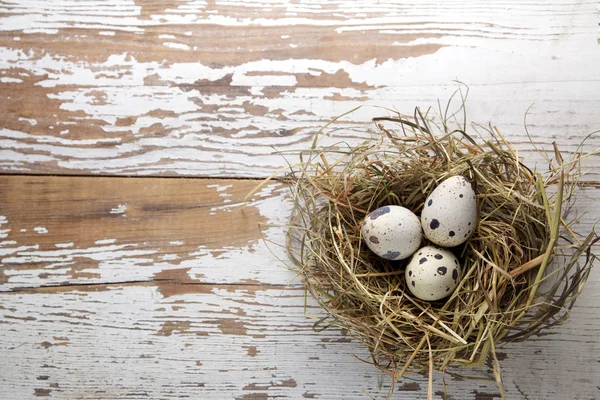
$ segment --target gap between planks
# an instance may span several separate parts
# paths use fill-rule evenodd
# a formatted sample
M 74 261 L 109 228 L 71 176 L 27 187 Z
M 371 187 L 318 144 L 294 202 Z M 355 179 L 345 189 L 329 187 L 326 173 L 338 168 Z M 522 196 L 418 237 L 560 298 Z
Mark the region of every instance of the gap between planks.
M 256 181 L 257 184 L 266 180 L 276 183 L 282 183 L 283 179 L 276 177 L 272 178 L 266 177 L 262 178 L 238 176 L 188 176 L 158 175 L 126 175 L 104 174 L 68 174 L 70 173 L 60 174 L 30 173 L 12 173 L 9 171 L 0 171 L 0 177 L 11 177 L 50 177 L 71 178 L 75 179 L 80 178 L 86 179 L 93 178 L 128 179 L 149 179 L 172 180 L 193 180 L 224 181 L 228 180 L 237 181 Z M 582 181 L 576 184 L 580 187 L 600 189 L 600 181 Z
M 153 280 L 127 281 L 83 284 L 75 283 L 69 283 L 54 285 L 50 285 L 35 287 L 23 287 L 15 288 L 10 291 L 0 292 L 0 295 L 44 293 L 56 293 L 80 290 L 85 292 L 94 291 L 98 289 L 109 290 L 113 288 L 130 287 L 148 287 L 159 286 L 164 284 L 202 288 L 226 288 L 240 290 L 264 290 L 281 289 L 281 290 L 302 288 L 299 284 L 289 285 L 270 283 L 249 282 L 245 283 L 222 283 L 200 282 L 180 282 L 174 279 L 151 279 Z
M 198 176 L 176 175 L 135 175 L 103 174 L 74 174 L 68 173 L 60 174 L 52 173 L 48 174 L 44 173 L 12 173 L 9 171 L 0 171 L 0 176 L 13 177 L 50 177 L 73 178 L 100 178 L 133 179 L 171 179 L 194 180 L 209 180 L 213 181 L 226 180 L 251 181 L 261 182 L 263 179 L 255 177 L 233 176 Z M 270 180 L 279 182 L 280 178 L 274 178 Z

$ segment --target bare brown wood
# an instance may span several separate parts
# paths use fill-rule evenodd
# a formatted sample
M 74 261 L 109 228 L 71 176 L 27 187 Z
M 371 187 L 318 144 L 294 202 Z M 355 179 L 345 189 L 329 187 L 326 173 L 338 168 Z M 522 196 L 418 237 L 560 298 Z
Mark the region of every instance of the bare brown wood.
M 269 222 L 268 213 L 260 207 L 273 207 L 272 212 L 277 212 L 280 184 L 274 183 L 244 203 L 244 197 L 260 182 L 253 180 L 126 178 L 91 178 L 28 176 L 0 176 L 0 209 L 3 242 L 0 248 L 0 290 L 7 285 L 14 288 L 32 286 L 155 280 L 173 281 L 181 283 L 215 281 L 199 270 L 213 268 L 214 280 L 235 283 L 236 273 L 240 282 L 251 283 L 253 274 L 266 277 L 274 266 L 255 262 L 248 264 L 249 271 L 243 274 L 227 260 L 233 256 L 240 257 L 236 262 L 244 264 L 243 254 L 269 254 L 261 240 L 262 233 L 259 225 Z M 219 271 L 219 264 L 230 270 Z M 276 201 L 275 205 L 267 206 L 267 201 Z M 277 283 L 276 273 L 271 283 Z M 265 266 L 265 272 L 258 271 Z

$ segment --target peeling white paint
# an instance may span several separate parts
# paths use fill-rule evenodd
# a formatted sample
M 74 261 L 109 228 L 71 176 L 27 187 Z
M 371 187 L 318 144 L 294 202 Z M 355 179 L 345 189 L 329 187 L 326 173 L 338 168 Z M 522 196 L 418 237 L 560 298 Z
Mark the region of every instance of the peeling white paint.
M 48 135 L 36 135 L 37 141 L 40 143 L 48 143 L 65 145 L 70 146 L 78 146 L 103 144 L 117 144 L 121 142 L 122 138 L 111 138 L 89 139 L 76 139 L 78 140 L 69 139 Z M 15 140 L 15 141 L 28 139 L 31 135 L 18 131 L 0 128 L 0 137 L 11 139 Z M 30 121 L 26 121 L 33 125 L 37 125 L 37 122 L 33 123 Z M 54 129 L 51 125 L 49 128 Z M 66 134 L 70 131 L 66 130 Z
M 7 170 L 17 171 L 22 170 L 27 170 L 26 165 L 38 162 L 51 162 L 56 159 L 52 156 L 37 154 L 25 154 L 12 150 L 0 150 L 0 165 Z M 10 141 L 4 141 L 0 140 L 0 149 L 1 149 L 4 144 L 11 143 Z M 16 148 L 23 148 L 19 145 L 15 145 Z M 0 137 L 2 131 L 0 128 Z
M 110 214 L 124 214 L 127 210 L 127 204 L 120 204 L 114 207 L 110 210 Z
M 361 361 L 370 359 L 364 346 L 350 336 L 343 336 L 338 329 L 332 328 L 319 332 L 313 331 L 313 323 L 326 315 L 310 298 L 305 304 L 303 288 L 266 288 L 253 291 L 215 286 L 206 292 L 174 294 L 166 298 L 159 287 L 130 285 L 95 291 L 72 291 L 61 293 L 11 294 L 3 299 L 1 314 L 6 325 L 2 331 L 2 341 L 12 356 L 3 360 L 7 372 L 19 378 L 20 385 L 10 386 L 14 398 L 30 398 L 33 388 L 47 388 L 36 377 L 49 375 L 49 382 L 58 382 L 64 398 L 76 398 L 96 387 L 94 381 L 119 382 L 110 391 L 110 397 L 119 398 L 138 391 L 142 380 L 144 393 L 152 398 L 185 397 L 218 400 L 225 398 L 239 398 L 259 391 L 280 399 L 300 399 L 305 397 L 361 399 L 367 397 L 386 398 L 390 380 L 379 375 L 371 365 Z M 592 398 L 597 391 L 595 380 L 578 382 L 574 385 L 557 384 L 565 379 L 564 365 L 569 365 L 574 377 L 597 373 L 597 345 L 592 339 L 599 322 L 589 312 L 600 299 L 596 287 L 585 293 L 587 308 L 577 308 L 567 323 L 553 329 L 551 338 L 507 345 L 501 351 L 507 355 L 501 364 L 507 398 L 535 397 L 555 399 L 570 398 Z M 455 399 L 473 399 L 476 393 L 497 394 L 495 383 L 484 368 L 453 371 L 485 378 L 472 381 L 438 373 L 433 374 L 434 391 L 444 391 Z M 409 384 L 419 390 L 395 392 L 393 398 L 406 399 L 426 397 L 428 377 L 411 373 L 395 386 Z M 219 327 L 222 321 L 232 322 L 245 331 L 240 335 L 224 333 Z M 74 360 L 79 360 L 87 368 L 73 368 Z M 248 355 L 248 345 L 255 347 L 256 355 Z M 45 342 L 52 347 L 46 349 L 39 348 Z M 77 386 L 75 382 L 87 382 L 87 386 Z M 198 377 L 192 383 L 190 375 Z M 333 387 L 335 398 L 330 396 Z M 310 320 L 305 313 L 315 317 Z
M 37 125 L 37 121 L 35 119 L 20 117 L 18 119 L 19 121 L 23 121 L 27 122 L 31 125 L 33 126 Z
M 103 239 L 95 241 L 96 246 L 97 245 L 101 245 L 112 244 L 116 243 L 117 240 L 115 239 Z
M 9 77 L 0 77 L 0 82 L 3 83 L 22 83 L 23 81 L 22 79 Z
M 46 77 L 37 84 L 45 87 L 82 86 L 78 90 L 66 89 L 49 96 L 60 101 L 64 110 L 85 112 L 92 120 L 104 121 L 103 129 L 108 132 L 139 135 L 142 129 L 161 123 L 168 135 L 160 138 L 140 136 L 137 140 L 116 146 L 95 146 L 99 144 L 119 144 L 121 137 L 76 140 L 4 129 L 0 132 L 0 167 L 15 171 L 25 170 L 34 163 L 53 163 L 64 169 L 90 171 L 94 173 L 112 173 L 148 175 L 158 173 L 263 176 L 285 164 L 282 157 L 273 153 L 273 148 L 290 150 L 308 147 L 315 131 L 327 121 L 365 102 L 362 98 L 366 96 L 372 104 L 390 105 L 410 113 L 415 105 L 431 105 L 455 88 L 447 83 L 457 77 L 468 77 L 471 90 L 470 114 L 477 121 L 493 120 L 499 125 L 515 131 L 526 141 L 521 124 L 524 112 L 534 102 L 538 102 L 530 115 L 533 122 L 544 127 L 557 126 L 569 120 L 570 112 L 577 112 L 577 133 L 571 134 L 582 138 L 595 128 L 595 86 L 585 83 L 600 80 L 600 73 L 595 69 L 586 68 L 577 74 L 580 83 L 564 81 L 564 76 L 572 76 L 577 67 L 572 56 L 552 61 L 550 52 L 542 53 L 520 46 L 511 56 L 483 48 L 449 48 L 421 58 L 380 61 L 374 60 L 360 64 L 314 60 L 257 61 L 230 67 L 213 68 L 197 63 L 160 64 L 138 62 L 127 54 L 112 55 L 103 63 L 88 65 L 54 58 L 48 54 L 37 60 L 35 53 L 0 48 L 0 68 L 17 66 Z M 250 85 L 250 95 L 230 98 L 215 94 L 207 95 L 196 89 L 185 92 L 160 86 L 148 87 L 143 84 L 145 78 L 155 75 L 170 83 L 183 84 L 204 80 L 213 81 L 222 78 L 232 73 L 233 85 Z M 295 74 L 323 75 L 345 71 L 353 83 L 370 85 L 370 89 L 362 91 L 351 88 L 298 88 Z M 600 65 L 600 54 L 580 41 L 558 43 L 553 49 L 564 54 L 573 51 Z M 289 119 L 275 125 L 271 116 L 250 116 L 244 110 L 243 103 L 278 111 Z M 277 99 L 264 98 L 263 88 L 275 84 L 291 85 Z M 351 121 L 365 122 L 381 111 L 365 108 L 346 118 Z M 447 63 L 458 54 L 458 59 L 493 63 L 502 74 L 494 73 L 484 65 Z M 107 98 L 105 104 L 96 104 L 90 93 L 98 86 L 102 86 Z M 214 127 L 234 131 L 233 140 L 211 134 Z M 224 149 L 231 148 L 232 143 L 239 152 L 224 165 L 222 158 Z M 203 113 L 197 104 L 199 100 L 204 105 L 221 107 L 227 112 Z M 126 116 L 137 117 L 133 126 L 115 126 L 116 119 Z M 159 118 L 144 116 L 154 110 L 171 111 L 178 115 Z M 332 138 L 330 142 L 360 140 L 366 137 L 353 133 L 354 138 L 347 136 Z M 528 85 L 497 83 L 519 79 L 515 72 L 529 80 Z M 272 131 L 272 136 L 262 138 L 258 147 L 254 136 Z M 277 134 L 278 130 L 295 129 L 293 137 Z M 329 97 L 338 94 L 350 100 L 332 102 Z M 551 65 L 542 76 L 536 65 Z M 488 102 L 489 98 L 512 99 L 508 102 Z M 557 108 L 560 112 L 548 115 L 547 108 Z M 273 78 L 270 72 L 289 74 Z M 552 100 L 540 105 L 540 98 Z M 558 80 L 551 85 L 543 83 L 554 79 Z M 251 71 L 261 75 L 248 76 Z M 421 71 L 416 75 L 408 72 Z
M 70 121 L 56 121 L 64 125 L 98 124 L 106 135 L 79 140 L 0 129 L 0 169 L 27 172 L 45 164 L 68 170 L 110 174 L 169 174 L 223 176 L 265 176 L 286 163 L 273 149 L 291 151 L 308 148 L 315 131 L 326 121 L 360 104 L 379 104 L 410 112 L 415 105 L 428 106 L 450 94 L 453 79 L 461 79 L 471 86 L 470 118 L 484 123 L 491 119 L 517 140 L 531 163 L 522 129 L 523 112 L 535 101 L 532 116 L 534 137 L 544 145 L 567 136 L 570 150 L 588 133 L 597 128 L 599 70 L 598 31 L 594 3 L 493 1 L 476 3 L 416 1 L 408 5 L 398 2 L 342 1 L 325 5 L 319 1 L 286 2 L 277 0 L 216 2 L 208 11 L 206 1 L 187 1 L 149 9 L 128 0 L 119 2 L 65 0 L 61 2 L 18 2 L 18 12 L 3 12 L 0 31 L 55 34 L 83 28 L 92 36 L 134 31 L 142 41 L 159 32 L 180 32 L 170 28 L 184 23 L 187 37 L 207 26 L 272 27 L 283 33 L 289 27 L 314 26 L 341 37 L 363 31 L 388 36 L 395 45 L 410 50 L 424 45 L 445 47 L 431 55 L 392 60 L 328 61 L 297 56 L 299 44 L 276 41 L 291 57 L 280 61 L 268 60 L 214 67 L 204 59 L 188 63 L 140 62 L 128 54 L 114 54 L 105 61 L 91 62 L 33 50 L 0 48 L 0 72 L 16 68 L 30 74 L 41 88 L 52 88 L 51 101 L 58 100 Z M 206 293 L 189 293 L 167 297 L 155 286 L 115 285 L 107 291 L 15 293 L 3 296 L 0 319 L 7 324 L 0 333 L 7 354 L 1 366 L 8 374 L 2 390 L 17 398 L 31 398 L 34 388 L 48 388 L 39 375 L 61 385 L 49 395 L 77 398 L 100 385 L 106 397 L 136 396 L 143 381 L 143 396 L 162 398 L 176 395 L 201 396 L 207 399 L 236 398 L 254 394 L 246 388 L 266 386 L 263 395 L 285 398 L 326 397 L 334 391 L 338 398 L 385 397 L 387 387 L 378 387 L 379 377 L 374 369 L 352 357 L 369 358 L 357 341 L 337 343 L 339 331 L 314 333 L 304 314 L 324 316 L 311 300 L 305 310 L 303 290 L 258 290 L 214 286 Z M 260 242 L 234 248 L 158 249 L 149 255 L 141 243 L 119 246 L 100 237 L 91 248 L 81 243 L 56 243 L 57 251 L 19 245 L 18 240 L 0 241 L 1 269 L 9 279 L 0 291 L 43 284 L 149 281 L 156 272 L 189 267 L 188 277 L 206 283 L 238 283 L 249 279 L 268 284 L 287 284 L 295 278 L 277 259 L 287 260 L 283 249 Z M 569 322 L 553 330 L 553 335 L 524 345 L 507 345 L 509 356 L 503 368 L 507 397 L 590 398 L 597 394 L 596 382 L 578 378 L 598 375 L 598 278 L 593 274 Z M 280 243 L 291 205 L 282 186 L 269 184 L 249 201 L 267 221 L 262 233 L 269 240 Z M 496 393 L 494 381 L 451 382 L 448 395 L 465 400 L 477 393 Z M 337 73 L 348 77 L 348 87 L 307 86 L 299 75 L 318 78 Z M 324 135 L 322 144 L 363 141 L 365 134 L 346 129 Z M 226 334 L 218 330 L 219 318 L 234 318 L 255 337 Z M 83 271 L 99 275 L 97 279 L 72 276 L 71 264 L 97 261 L 99 266 Z M 210 83 L 231 75 L 234 94 L 211 93 Z M 229 212 L 244 205 L 230 203 L 226 187 L 217 186 L 224 204 L 212 208 L 211 213 Z M 345 120 L 365 123 L 380 110 L 365 108 Z M 167 41 L 163 52 L 206 48 Z M 189 328 L 160 334 L 165 322 L 184 321 Z M 40 350 L 40 342 L 57 342 L 54 336 L 70 338 L 65 346 Z M 428 378 L 412 375 L 402 383 L 420 384 L 422 396 Z M 141 132 L 157 123 L 165 135 L 155 138 Z M 133 126 L 115 126 L 122 117 L 134 117 Z M 256 356 L 245 355 L 249 339 L 256 348 Z M 91 93 L 101 89 L 107 98 L 99 103 Z M 248 113 L 249 105 L 265 109 L 265 115 Z M 272 99 L 264 94 L 275 86 L 282 86 Z M 444 388 L 440 374 L 434 374 L 436 389 Z M 19 267 L 35 262 L 41 267 L 25 271 Z M 77 360 L 97 360 L 82 367 L 77 369 Z M 565 378 L 565 365 L 574 378 L 572 385 Z M 401 398 L 418 397 L 416 393 L 397 392 Z M 150 77 L 159 81 L 158 86 L 145 84 Z M 92 382 L 82 390 L 76 382 Z M 172 241 L 170 246 L 182 246 L 184 241 Z M 589 148 L 600 147 L 594 137 Z
M 188 50 L 192 49 L 187 45 L 182 43 L 170 42 L 163 42 L 163 46 L 165 46 L 173 49 L 182 50 Z
M 33 229 L 36 233 L 41 234 L 47 234 L 48 232 L 48 231 L 45 227 L 41 227 L 42 226 L 38 227 L 34 227 Z
M 40 249 L 38 245 L 33 246 L 18 246 L 18 242 L 0 248 L 1 262 L 5 267 L 6 276 L 10 276 L 10 281 L 5 285 L 4 291 L 25 286 L 33 286 L 40 282 L 39 270 L 24 270 L 21 266 L 35 263 L 46 271 L 53 271 L 51 275 L 44 278 L 44 284 L 57 284 L 65 280 L 65 275 L 71 274 L 68 267 L 76 263 L 98 263 L 94 267 L 81 271 L 96 274 L 99 278 L 70 278 L 70 281 L 80 283 L 105 282 L 129 280 L 150 280 L 155 273 L 171 269 L 189 268 L 190 276 L 202 276 L 212 282 L 238 282 L 244 279 L 275 281 L 288 284 L 294 276 L 279 263 L 263 263 L 274 256 L 281 260 L 287 260 L 284 248 L 271 248 L 261 241 L 254 240 L 240 246 L 229 246 L 213 248 L 201 245 L 184 253 L 177 251 L 177 247 L 155 248 L 148 249 L 145 243 L 116 244 L 116 239 L 96 239 L 92 247 L 84 247 L 76 242 L 55 244 L 56 249 Z M 291 206 L 287 189 L 281 183 L 267 184 L 248 201 L 248 207 L 255 207 L 266 221 L 262 229 L 262 235 L 265 239 L 276 242 L 281 239 Z M 234 209 L 244 207 L 243 202 L 225 204 L 214 208 L 214 212 L 230 212 Z M 245 269 L 239 270 L 230 268 L 231 260 L 244 260 Z M 211 185 L 221 195 L 227 195 L 226 189 L 231 188 L 232 184 L 220 185 Z M 181 246 L 185 243 L 180 240 L 170 241 L 170 246 Z
M 137 246 L 137 244 L 125 244 L 121 245 L 114 245 L 98 246 L 86 248 L 64 248 L 56 250 L 38 250 L 32 251 L 28 249 L 24 249 L 11 253 L 13 256 L 2 259 L 2 263 L 11 264 L 49 263 L 48 267 L 51 268 L 54 263 L 67 262 L 71 262 L 76 258 L 87 258 L 95 261 L 106 262 L 109 266 L 115 260 L 120 260 L 124 263 L 133 263 L 131 264 L 152 262 L 152 258 L 138 258 L 138 256 L 148 256 L 156 253 L 156 250 L 140 250 L 128 249 Z
M 26 28 L 28 29 L 23 29 L 22 32 L 26 34 L 41 34 L 54 35 L 58 33 L 60 31 L 57 29 L 52 29 L 32 28 L 34 29 Z M 2 27 L 1 25 L 0 28 Z
M 223 192 L 232 187 L 233 187 L 233 184 L 222 185 L 218 184 L 211 184 L 207 185 L 207 188 L 215 188 L 216 190 L 216 192 Z
M 39 248 L 39 245 L 34 245 L 32 246 L 20 246 L 11 248 L 1 249 L 0 250 L 0 256 L 10 255 L 13 254 L 21 252 Z M 0 259 L 0 262 L 3 263 L 5 262 L 5 259 Z M 6 272 L 8 268 L 7 264 L 4 267 Z M 8 286 L 5 290 L 9 290 Z M 2 291 L 1 289 L 0 287 L 0 291 Z

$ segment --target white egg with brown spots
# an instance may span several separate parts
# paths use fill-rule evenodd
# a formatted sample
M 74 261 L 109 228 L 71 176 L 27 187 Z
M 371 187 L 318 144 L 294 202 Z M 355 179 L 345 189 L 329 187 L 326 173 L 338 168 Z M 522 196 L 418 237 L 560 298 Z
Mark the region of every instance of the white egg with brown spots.
M 417 216 L 412 211 L 400 206 L 391 205 L 381 207 L 371 212 L 364 220 L 361 229 L 362 238 L 369 248 L 369 249 L 382 258 L 390 260 L 401 260 L 410 257 L 420 246 L 422 239 L 422 232 L 420 222 Z
M 460 265 L 456 256 L 448 250 L 434 246 L 424 246 L 414 254 L 405 271 L 406 286 L 413 295 L 421 300 L 432 301 L 443 299 L 451 294 L 457 288 L 461 274 Z
M 446 247 L 451 247 L 459 245 L 465 242 L 473 232 L 477 223 L 477 199 L 471 181 L 462 176 L 453 176 L 443 181 L 440 185 L 436 187 L 426 200 L 421 215 L 421 222 L 425 237 L 435 244 Z

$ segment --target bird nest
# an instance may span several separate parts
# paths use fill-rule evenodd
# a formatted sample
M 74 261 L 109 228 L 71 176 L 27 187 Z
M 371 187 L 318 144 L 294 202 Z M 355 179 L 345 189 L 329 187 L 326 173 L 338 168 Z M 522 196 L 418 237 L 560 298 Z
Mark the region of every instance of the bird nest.
M 372 356 L 371 363 L 392 376 L 394 382 L 408 370 L 428 372 L 443 370 L 450 365 L 479 365 L 491 361 L 500 389 L 501 381 L 495 349 L 501 343 L 526 339 L 543 329 L 563 321 L 572 307 L 590 272 L 595 258 L 590 249 L 597 239 L 593 232 L 586 236 L 576 234 L 567 215 L 573 204 L 583 155 L 578 154 L 569 161 L 564 160 L 555 145 L 548 160 L 549 169 L 542 174 L 524 165 L 513 147 L 496 128 L 473 126 L 468 134 L 464 125 L 451 129 L 449 119 L 416 110 L 412 117 L 392 113 L 392 117 L 375 118 L 375 131 L 369 140 L 355 147 L 343 144 L 319 147 L 319 131 L 310 150 L 301 153 L 301 162 L 290 166 L 284 180 L 290 185 L 294 198 L 291 222 L 287 236 L 287 248 L 296 270 L 309 292 L 328 313 L 328 318 L 317 322 L 316 327 L 335 325 L 344 327 L 367 346 Z M 460 174 L 474 182 L 480 220 L 468 241 L 450 250 L 459 258 L 463 272 L 456 290 L 444 299 L 431 302 L 419 300 L 407 290 L 404 273 L 409 260 L 391 261 L 378 257 L 369 250 L 361 237 L 361 223 L 370 211 L 385 205 L 400 205 L 419 215 L 426 197 L 443 179 Z

